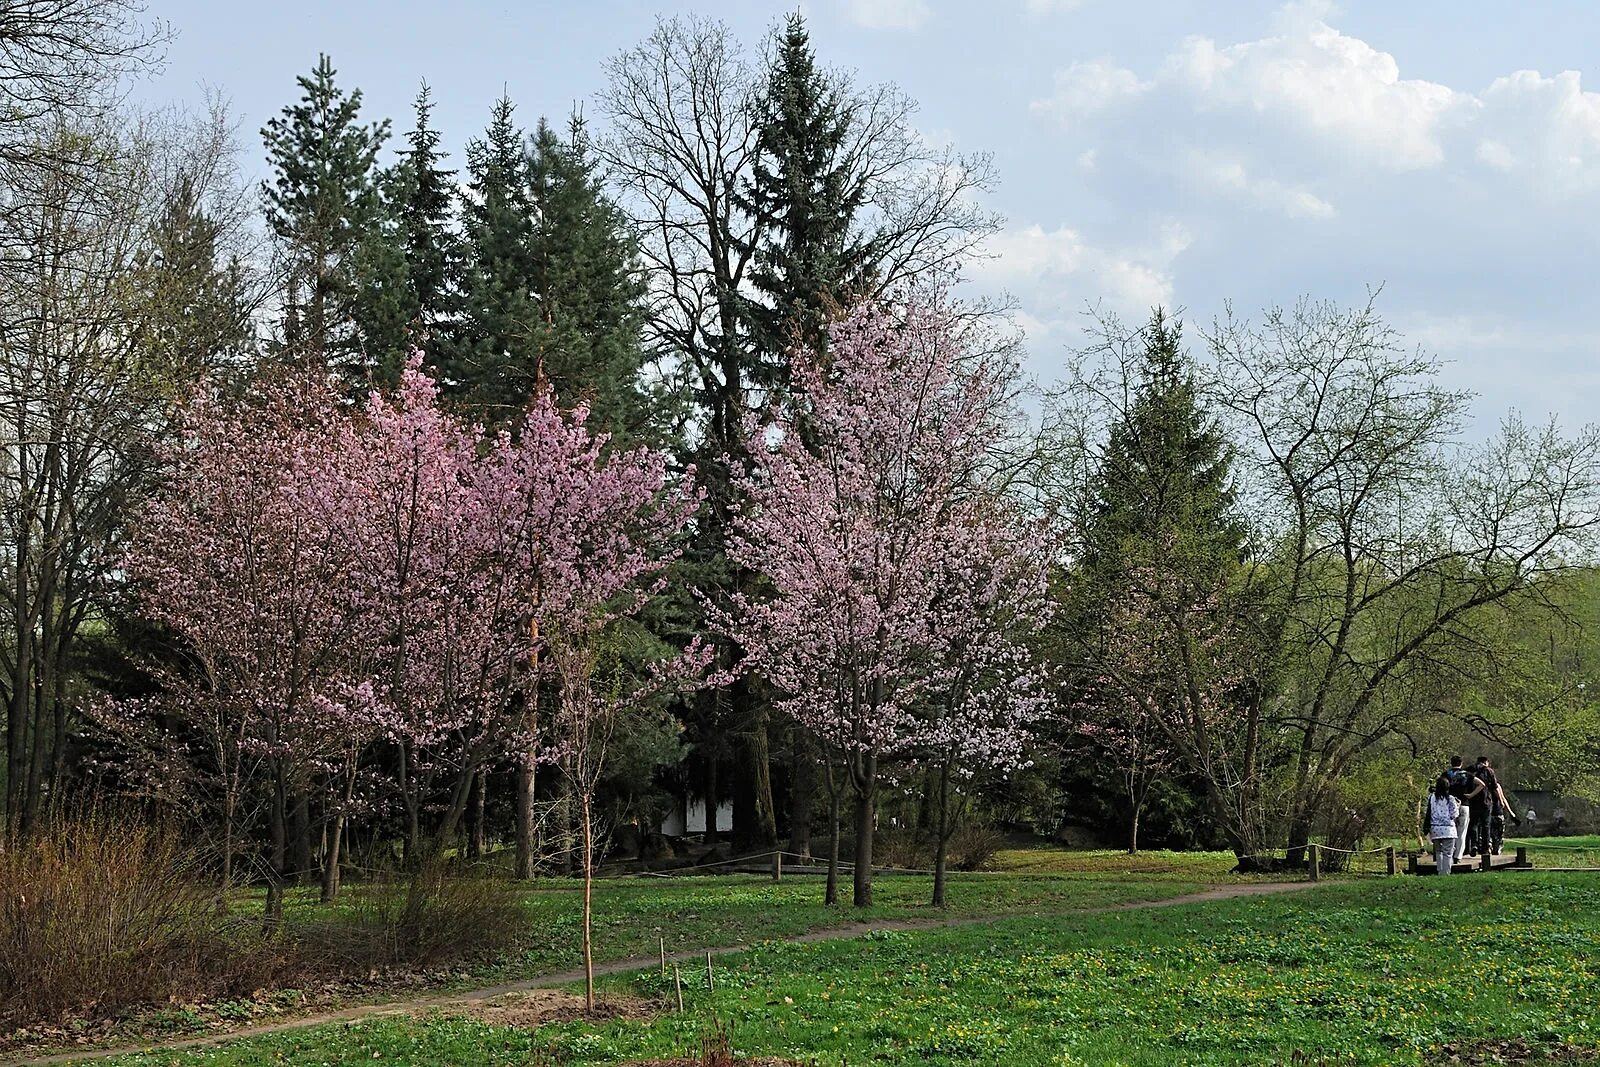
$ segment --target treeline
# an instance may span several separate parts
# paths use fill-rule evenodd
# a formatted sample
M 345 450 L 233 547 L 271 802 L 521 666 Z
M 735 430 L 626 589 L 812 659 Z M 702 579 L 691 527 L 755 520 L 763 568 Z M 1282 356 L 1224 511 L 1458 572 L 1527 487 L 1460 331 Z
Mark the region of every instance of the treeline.
M 874 826 L 922 834 L 938 867 L 962 817 L 1049 834 L 1071 824 L 1254 855 L 1396 827 L 1420 765 L 1476 735 L 1519 751 L 1546 782 L 1592 787 L 1598 718 L 1588 688 L 1597 438 L 1508 423 L 1482 446 L 1459 443 L 1468 402 L 1365 307 L 1307 304 L 1207 330 L 1197 358 L 1165 312 L 1134 328 L 1108 320 L 1050 399 L 1042 434 L 1021 417 L 1013 345 L 994 309 L 958 305 L 946 292 L 997 220 L 980 207 L 990 165 L 925 143 L 905 95 L 826 68 L 794 15 L 754 54 L 716 23 L 674 19 L 607 63 L 597 122 L 522 123 L 511 100 L 496 101 L 458 167 L 443 152 L 426 85 L 399 137 L 322 58 L 261 135 L 271 175 L 257 191 L 240 187 L 229 117 L 137 116 L 95 102 L 160 43 L 115 0 L 71 0 L 86 34 L 65 59 L 43 38 L 32 83 L 60 100 L 8 113 L 1 320 L 6 834 L 24 836 L 80 799 L 127 793 L 184 816 L 214 844 L 223 877 L 319 878 L 331 898 L 345 855 L 373 865 L 513 844 L 515 871 L 591 869 L 597 834 L 647 835 L 691 800 L 731 804 L 734 845 L 807 853 L 822 827 L 836 859 L 845 822 L 869 873 Z

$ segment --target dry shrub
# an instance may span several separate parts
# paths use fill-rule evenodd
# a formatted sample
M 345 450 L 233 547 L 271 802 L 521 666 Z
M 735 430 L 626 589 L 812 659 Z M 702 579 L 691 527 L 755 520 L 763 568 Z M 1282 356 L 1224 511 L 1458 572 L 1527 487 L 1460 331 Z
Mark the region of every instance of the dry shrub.
M 0 853 L 0 1021 L 14 1025 L 87 1013 L 106 1014 L 134 1004 L 184 997 L 213 989 L 221 977 L 247 971 L 250 934 L 219 910 L 217 889 L 203 882 L 201 857 L 175 831 L 128 818 L 99 814 L 58 823 Z
M 1005 846 L 1006 840 L 1004 834 L 997 830 L 979 825 L 970 825 L 957 829 L 948 846 L 948 864 L 958 871 L 976 871 L 986 869 L 992 862 L 996 854 Z
M 525 922 L 520 900 L 512 885 L 502 877 L 457 871 L 446 861 L 432 859 L 411 875 L 387 877 L 348 888 L 339 906 L 326 917 L 310 921 L 293 935 L 308 959 L 342 969 L 410 966 L 423 967 L 492 954 L 515 941 Z

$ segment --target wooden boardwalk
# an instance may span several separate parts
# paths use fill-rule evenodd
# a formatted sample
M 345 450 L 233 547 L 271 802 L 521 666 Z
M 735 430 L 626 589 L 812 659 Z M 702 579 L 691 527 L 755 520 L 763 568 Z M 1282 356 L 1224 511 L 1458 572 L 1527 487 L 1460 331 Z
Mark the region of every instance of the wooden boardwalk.
M 1533 869 L 1533 864 L 1528 860 L 1526 847 L 1518 847 L 1513 855 L 1486 855 L 1478 857 L 1466 857 L 1453 865 L 1451 874 L 1464 874 L 1493 871 Z M 1407 852 L 1407 873 L 1417 875 L 1437 875 L 1436 865 L 1431 856 L 1413 852 Z

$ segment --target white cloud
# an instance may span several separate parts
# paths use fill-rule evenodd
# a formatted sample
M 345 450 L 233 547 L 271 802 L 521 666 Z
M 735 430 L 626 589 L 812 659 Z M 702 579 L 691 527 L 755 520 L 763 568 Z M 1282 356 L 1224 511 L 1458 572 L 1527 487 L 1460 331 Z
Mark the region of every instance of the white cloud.
M 1357 150 L 1379 166 L 1400 171 L 1437 165 L 1444 157 L 1441 131 L 1456 112 L 1473 104 L 1471 97 L 1434 82 L 1401 79 L 1395 57 L 1316 21 L 1304 31 L 1223 47 L 1207 37 L 1190 37 L 1169 60 L 1164 78 L 1186 93 L 1201 110 L 1228 109 L 1280 118 L 1342 148 Z
M 1264 209 L 1280 213 L 1292 218 L 1325 219 L 1333 217 L 1336 213 L 1333 205 L 1307 189 L 1252 175 L 1241 161 L 1197 152 L 1192 156 L 1191 170 L 1214 187 L 1236 194 Z
M 1600 188 L 1600 92 L 1584 91 L 1579 72 L 1567 71 L 1548 78 L 1534 71 L 1524 70 L 1496 79 L 1481 96 L 1484 113 L 1481 123 L 1493 134 L 1478 143 L 1477 158 L 1501 171 L 1523 171 L 1543 185 L 1559 192 L 1582 192 Z
M 1150 84 L 1140 80 L 1134 72 L 1103 59 L 1075 63 L 1055 73 L 1053 94 L 1049 97 L 1031 102 L 1030 109 L 1035 112 L 1049 115 L 1065 123 L 1074 118 L 1099 111 L 1118 101 L 1136 97 L 1151 88 Z
M 1061 315 L 1102 299 L 1119 311 L 1141 315 L 1154 305 L 1170 303 L 1174 292 L 1171 264 L 1188 246 L 1191 238 L 1185 228 L 1169 222 L 1149 248 L 1114 250 L 1095 245 L 1077 230 L 1065 226 L 1049 231 L 1038 225 L 1003 230 L 984 243 L 988 258 L 974 262 L 974 280 L 986 287 L 1009 290 L 1018 297 L 1023 312 L 1036 324 L 1058 319 Z
M 914 30 L 924 24 L 931 13 L 926 0 L 846 0 L 846 11 L 851 20 L 863 28 L 882 30 Z

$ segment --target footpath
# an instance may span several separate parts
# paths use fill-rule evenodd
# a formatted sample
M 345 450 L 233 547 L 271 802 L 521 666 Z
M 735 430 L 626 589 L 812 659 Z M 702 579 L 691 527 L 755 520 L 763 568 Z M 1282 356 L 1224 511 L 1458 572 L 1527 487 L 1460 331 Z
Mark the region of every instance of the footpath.
M 218 1045 L 244 1039 L 328 1025 L 439 1010 L 471 1009 L 507 995 L 540 992 L 584 981 L 584 970 L 574 969 L 455 993 L 421 995 L 367 1004 L 192 1037 L 60 1053 L 8 1061 L 0 1067 L 44 1067 L 48 1065 L 82 1064 L 113 1057 L 140 1054 L 158 1054 Z M 774 940 L 799 944 L 850 939 L 881 931 L 935 930 L 988 924 L 1010 919 L 1056 914 L 1069 916 L 1164 908 L 1236 898 L 1280 894 L 1309 890 L 1329 882 L 1267 882 L 1220 886 L 1176 897 L 1046 913 L 1016 913 L 955 918 L 947 920 L 891 919 L 850 923 Z M 659 957 L 651 956 L 596 963 L 593 970 L 597 977 L 644 970 L 660 965 Z M 747 943 L 666 954 L 668 963 L 683 963 L 734 954 L 751 948 Z

